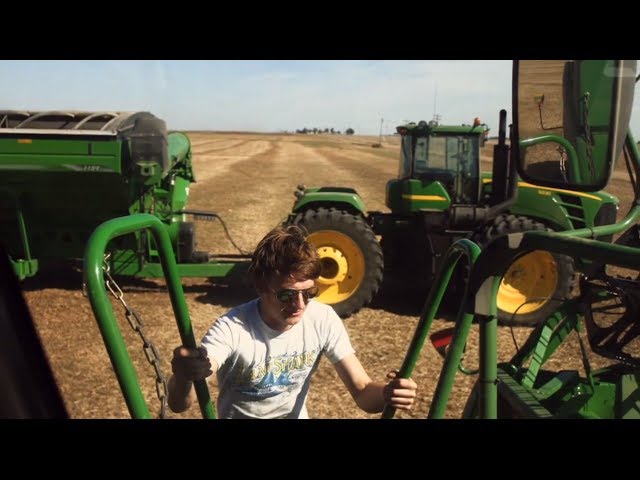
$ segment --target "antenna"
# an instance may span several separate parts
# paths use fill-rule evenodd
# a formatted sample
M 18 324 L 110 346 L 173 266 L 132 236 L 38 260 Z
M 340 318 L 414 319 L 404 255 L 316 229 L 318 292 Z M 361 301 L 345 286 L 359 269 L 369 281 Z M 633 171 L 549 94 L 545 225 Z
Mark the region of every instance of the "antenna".
M 437 83 L 435 84 L 434 95 L 434 99 L 433 106 L 434 104 L 433 110 L 433 114 L 434 118 L 435 118 L 437 110 L 436 111 L 437 99 Z
M 379 138 L 379 143 L 382 144 L 382 132 L 383 128 L 384 118 L 381 118 L 381 122 Z
M 435 85 L 434 97 L 434 101 L 433 103 L 434 105 L 432 122 L 436 124 L 436 125 L 440 123 L 441 117 L 442 116 L 436 113 L 437 111 L 436 107 L 437 103 L 437 82 Z

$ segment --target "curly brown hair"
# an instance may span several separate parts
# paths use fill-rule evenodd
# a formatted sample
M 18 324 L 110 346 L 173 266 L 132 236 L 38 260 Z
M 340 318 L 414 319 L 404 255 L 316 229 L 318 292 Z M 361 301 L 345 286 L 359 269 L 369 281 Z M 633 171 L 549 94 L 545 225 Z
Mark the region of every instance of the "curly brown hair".
M 265 290 L 273 279 L 283 279 L 293 275 L 308 279 L 316 279 L 320 276 L 321 270 L 320 258 L 315 247 L 307 241 L 305 231 L 300 227 L 293 225 L 287 226 L 278 226 L 268 233 L 259 243 L 253 253 L 249 271 L 249 276 L 258 292 Z

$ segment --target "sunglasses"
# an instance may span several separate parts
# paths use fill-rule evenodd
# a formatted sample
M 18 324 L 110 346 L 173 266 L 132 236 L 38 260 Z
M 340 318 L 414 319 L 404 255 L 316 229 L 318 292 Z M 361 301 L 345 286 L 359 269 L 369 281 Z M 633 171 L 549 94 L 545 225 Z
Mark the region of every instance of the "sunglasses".
M 306 304 L 310 299 L 311 299 L 317 296 L 319 292 L 319 287 L 312 287 L 310 288 L 301 290 L 291 289 L 282 289 L 275 292 L 276 297 L 280 302 L 285 303 L 290 303 L 298 298 L 298 294 L 301 293 Z

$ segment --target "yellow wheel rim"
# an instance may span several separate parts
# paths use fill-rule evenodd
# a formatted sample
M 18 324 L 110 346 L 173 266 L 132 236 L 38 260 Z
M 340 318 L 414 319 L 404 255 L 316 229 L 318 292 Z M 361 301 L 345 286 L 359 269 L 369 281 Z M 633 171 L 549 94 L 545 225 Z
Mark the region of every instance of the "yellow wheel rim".
M 556 289 L 558 282 L 557 264 L 551 253 L 544 251 L 534 251 L 520 258 L 509 267 L 502 280 L 497 298 L 497 305 L 500 310 L 509 313 L 526 314 L 538 310 L 550 300 Z
M 333 305 L 345 300 L 354 294 L 362 283 L 365 272 L 365 264 L 363 252 L 351 238 L 337 231 L 325 230 L 312 232 L 307 239 L 316 247 L 321 259 L 322 268 L 321 275 L 315 284 L 321 289 L 317 299 L 324 303 Z

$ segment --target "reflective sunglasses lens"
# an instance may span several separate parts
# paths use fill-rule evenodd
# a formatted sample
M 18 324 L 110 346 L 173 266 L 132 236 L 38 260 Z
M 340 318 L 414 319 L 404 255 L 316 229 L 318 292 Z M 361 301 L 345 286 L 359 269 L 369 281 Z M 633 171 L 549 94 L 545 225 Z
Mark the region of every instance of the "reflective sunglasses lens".
M 288 290 L 283 290 L 276 292 L 276 296 L 280 302 L 287 303 L 291 302 L 297 295 L 297 291 L 296 290 L 292 290 L 286 289 Z
M 276 296 L 278 300 L 284 303 L 289 303 L 298 298 L 298 292 L 302 293 L 305 302 L 317 296 L 319 292 L 318 287 L 313 287 L 304 290 L 284 289 L 276 292 Z

